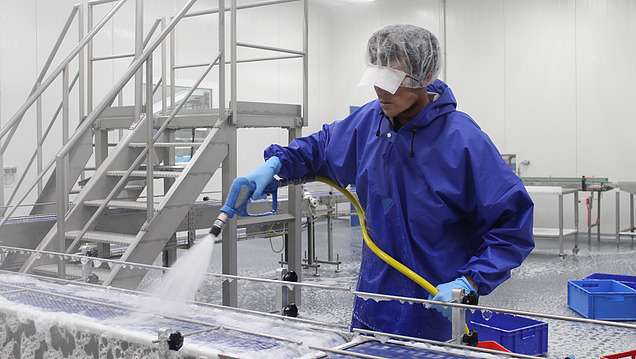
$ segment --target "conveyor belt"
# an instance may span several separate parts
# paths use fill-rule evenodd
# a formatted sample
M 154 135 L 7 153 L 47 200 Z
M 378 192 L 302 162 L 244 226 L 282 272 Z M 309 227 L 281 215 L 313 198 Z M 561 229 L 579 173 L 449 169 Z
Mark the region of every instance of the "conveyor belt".
M 463 350 L 423 344 L 424 343 L 413 343 L 390 340 L 383 342 L 375 340 L 362 341 L 351 345 L 346 345 L 336 350 L 332 351 L 329 355 L 329 359 L 341 359 L 374 358 L 399 359 L 407 358 L 416 359 L 456 359 L 479 358 L 499 358 L 491 354 L 475 352 L 469 349 Z
M 55 326 L 63 328 L 73 328 L 79 332 L 92 331 L 97 338 L 105 337 L 134 342 L 156 351 L 159 346 L 153 342 L 157 337 L 159 328 L 170 328 L 186 336 L 184 347 L 180 350 L 196 357 L 216 358 L 218 353 L 237 358 L 292 358 L 321 353 L 306 347 L 312 345 L 332 347 L 346 343 L 344 337 L 335 330 L 302 323 L 291 322 L 215 308 L 187 306 L 177 314 L 163 315 L 141 312 L 143 297 L 100 288 L 88 288 L 78 285 L 63 285 L 44 282 L 28 277 L 3 273 L 0 277 L 0 311 L 7 315 L 16 315 L 21 323 L 34 322 L 25 326 L 41 329 L 43 333 L 32 333 L 32 337 L 25 340 L 36 340 L 49 330 L 46 326 Z M 4 347 L 11 343 L 0 343 Z

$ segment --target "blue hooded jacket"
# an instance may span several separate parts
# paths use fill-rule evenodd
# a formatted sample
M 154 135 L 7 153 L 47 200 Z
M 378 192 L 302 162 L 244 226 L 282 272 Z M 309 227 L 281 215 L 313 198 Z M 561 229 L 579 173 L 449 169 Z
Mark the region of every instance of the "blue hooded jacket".
M 426 89 L 439 95 L 436 100 L 426 105 L 415 118 L 395 132 L 392 124 L 383 113 L 377 99 L 366 104 L 345 119 L 323 126 L 322 130 L 306 137 L 294 139 L 287 147 L 272 145 L 265 150 L 265 159 L 277 155 L 283 164 L 279 175 L 283 178 L 296 178 L 308 175 L 327 176 L 343 187 L 354 184 L 361 206 L 366 209 L 368 232 L 379 248 L 436 286 L 465 274 L 474 280 L 480 295 L 486 295 L 511 276 L 510 270 L 520 265 L 535 246 L 532 233 L 533 204 L 522 182 L 507 165 L 490 139 L 467 114 L 457 111 L 454 95 L 444 82 L 437 80 Z M 434 309 L 425 309 L 424 305 L 356 298 L 353 313 L 352 326 L 396 334 L 447 341 L 451 335 L 451 323 Z M 364 245 L 357 289 L 361 291 L 426 299 L 429 295 L 423 288 L 381 260 Z

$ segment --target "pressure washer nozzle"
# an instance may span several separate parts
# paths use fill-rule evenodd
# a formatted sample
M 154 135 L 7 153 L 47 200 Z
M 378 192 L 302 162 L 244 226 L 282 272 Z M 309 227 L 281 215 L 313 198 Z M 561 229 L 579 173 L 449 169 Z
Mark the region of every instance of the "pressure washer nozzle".
M 210 230 L 210 234 L 211 234 L 217 237 L 230 219 L 230 215 L 222 211 L 221 211 L 218 216 Z

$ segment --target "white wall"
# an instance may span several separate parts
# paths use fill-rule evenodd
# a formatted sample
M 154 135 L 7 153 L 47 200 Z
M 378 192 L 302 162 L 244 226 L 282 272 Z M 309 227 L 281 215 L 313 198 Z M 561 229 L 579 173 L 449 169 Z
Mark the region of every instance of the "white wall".
M 309 126 L 304 130 L 305 134 L 319 130 L 321 125 L 347 116 L 350 105 L 360 105 L 375 98 L 372 88 L 356 86 L 364 68 L 362 56 L 366 39 L 375 30 L 390 23 L 411 23 L 428 28 L 442 39 L 445 33 L 447 66 L 445 79 L 457 96 L 459 109 L 471 115 L 491 137 L 502 153 L 515 153 L 522 176 L 587 176 L 608 177 L 612 182 L 636 180 L 636 166 L 629 166 L 636 155 L 636 147 L 630 144 L 636 129 L 633 98 L 636 93 L 636 67 L 632 65 L 636 54 L 636 4 L 630 0 L 445 0 L 377 0 L 373 2 L 326 8 L 310 1 L 310 75 Z M 5 123 L 27 96 L 38 70 L 42 65 L 74 2 L 70 0 L 52 2 L 43 0 L 0 1 L 0 120 Z M 239 77 L 239 99 L 250 101 L 301 103 L 299 60 L 287 60 L 280 63 L 241 65 Z M 239 41 L 294 48 L 300 47 L 300 19 L 291 4 L 258 10 L 248 10 L 239 15 Z M 216 50 L 200 45 L 216 38 L 214 21 L 191 19 L 179 34 L 178 46 L 183 48 L 178 63 L 194 63 Z M 272 142 L 286 143 L 286 134 L 279 130 L 242 130 L 239 139 L 239 175 L 245 174 L 262 162 L 262 149 Z M 134 27 L 131 19 L 119 19 L 100 40 L 102 44 L 95 52 L 131 51 L 123 40 L 130 37 Z M 159 14 L 176 11 L 186 0 L 147 2 L 146 29 Z M 121 61 L 102 68 L 98 80 L 104 86 L 96 92 L 105 93 L 128 63 Z M 604 194 L 602 232 L 614 232 L 614 195 Z M 538 198 L 537 223 L 552 223 L 554 203 Z M 196 8 L 211 8 L 216 1 L 202 0 Z M 184 79 L 195 76 L 184 71 L 180 76 Z M 441 14 L 445 2 L 445 27 Z M 520 166 L 523 160 L 529 161 L 529 166 Z M 24 162 L 17 155 L 15 164 Z
M 446 0 L 446 34 L 447 82 L 457 96 L 459 109 L 470 114 L 491 137 L 502 153 L 517 153 L 517 165 L 528 159 L 530 166 L 520 166 L 522 176 L 585 176 L 608 177 L 612 182 L 636 180 L 636 167 L 630 165 L 636 154 L 636 147 L 629 143 L 636 129 L 633 98 L 636 93 L 636 71 L 633 61 L 636 55 L 636 5 L 633 1 L 517 0 Z M 375 2 L 333 9 L 331 29 L 333 44 L 333 117 L 338 118 L 347 114 L 349 105 L 359 105 L 374 97 L 373 90 L 355 87 L 363 70 L 361 46 L 375 29 L 393 23 L 413 23 L 427 28 L 442 39 L 443 27 L 439 14 L 443 1 L 418 1 L 395 0 Z M 555 226 L 556 198 L 537 198 L 537 226 Z M 604 233 L 614 233 L 614 192 L 603 194 L 601 228 Z M 586 222 L 584 199 L 579 206 L 582 227 Z M 571 200 L 566 198 L 566 214 L 572 216 Z M 627 207 L 624 203 L 621 221 L 627 223 Z

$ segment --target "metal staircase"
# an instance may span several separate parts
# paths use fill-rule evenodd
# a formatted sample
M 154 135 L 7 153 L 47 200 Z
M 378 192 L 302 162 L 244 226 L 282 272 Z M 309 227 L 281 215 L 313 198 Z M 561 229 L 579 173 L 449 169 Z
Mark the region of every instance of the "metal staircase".
M 135 54 L 107 56 L 111 59 L 132 57 L 130 65 L 99 103 L 93 107 L 93 63 L 105 59 L 92 56 L 93 39 L 110 19 L 121 10 L 126 0 L 96 0 L 88 2 L 88 33 L 84 36 L 82 4 L 75 6 L 49 59 L 53 59 L 71 24 L 77 21 L 81 39 L 68 56 L 46 77 L 51 61 L 48 61 L 25 103 L 0 131 L 0 165 L 14 134 L 31 107 L 38 107 L 38 146 L 25 171 L 37 162 L 37 175 L 29 185 L 23 185 L 24 176 L 7 202 L 0 193 L 0 202 L 6 203 L 0 223 L 1 269 L 68 279 L 89 280 L 95 283 L 133 289 L 139 285 L 148 270 L 144 266 L 154 262 L 174 237 L 177 230 L 191 213 L 193 205 L 218 168 L 222 168 L 222 195 L 224 199 L 236 175 L 236 129 L 240 127 L 279 127 L 288 129 L 290 140 L 300 135 L 302 126 L 306 124 L 307 84 L 306 34 L 307 2 L 301 0 L 305 24 L 304 49 L 289 56 L 241 60 L 247 62 L 295 58 L 303 58 L 304 106 L 245 102 L 237 101 L 236 78 L 236 46 L 243 46 L 271 51 L 278 49 L 238 43 L 236 37 L 236 1 L 227 10 L 224 0 L 219 0 L 217 10 L 190 12 L 196 0 L 189 0 L 175 15 L 158 19 L 147 34 L 142 34 L 143 0 L 135 0 L 136 34 Z M 218 54 L 207 64 L 195 66 L 205 68 L 186 93 L 174 99 L 175 65 L 172 61 L 170 75 L 166 69 L 165 52 L 177 26 L 183 18 L 211 14 L 218 16 Z M 289 190 L 288 210 L 291 214 L 285 218 L 289 229 L 289 268 L 301 273 L 300 228 L 301 197 L 299 188 Z M 187 110 L 183 107 L 213 68 L 218 71 L 218 109 Z M 52 83 L 61 80 L 63 87 L 61 103 L 46 131 L 41 131 L 40 107 L 42 96 Z M 223 234 L 223 273 L 237 275 L 236 220 L 232 220 Z M 225 14 L 228 10 L 232 16 L 231 37 L 231 92 L 229 108 L 225 108 Z M 48 163 L 44 164 L 43 144 L 59 116 L 62 120 L 63 136 L 60 147 Z M 85 261 L 74 261 L 67 255 L 79 253 L 108 258 L 112 246 L 122 251 L 118 262 L 87 267 Z M 207 136 L 200 142 L 175 142 L 175 131 L 185 128 L 206 128 Z M 69 109 L 71 92 L 76 83 L 80 83 L 77 100 L 79 107 L 76 131 L 71 133 L 70 117 L 76 115 Z M 223 282 L 224 305 L 236 305 L 236 282 Z M 92 7 L 111 2 L 115 4 L 94 27 L 92 23 Z M 193 153 L 186 165 L 175 164 L 175 147 L 192 147 Z M 134 106 L 125 105 L 121 102 L 124 87 L 134 82 Z M 154 94 L 161 87 L 162 102 L 153 104 Z M 265 6 L 292 2 L 281 0 L 259 4 Z M 117 142 L 111 149 L 108 142 L 119 131 Z M 110 223 L 115 214 L 121 217 L 117 226 Z M 79 68 L 71 82 L 69 68 Z M 26 206 L 26 198 L 36 196 L 33 205 Z M 160 66 L 153 67 L 154 57 L 162 58 Z M 161 67 L 161 78 L 155 79 L 155 69 Z M 157 191 L 157 184 L 163 181 L 163 191 Z M 28 213 L 19 214 L 25 206 L 29 208 Z

